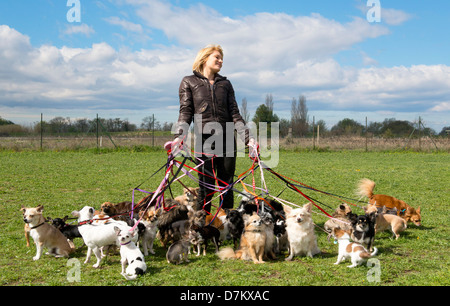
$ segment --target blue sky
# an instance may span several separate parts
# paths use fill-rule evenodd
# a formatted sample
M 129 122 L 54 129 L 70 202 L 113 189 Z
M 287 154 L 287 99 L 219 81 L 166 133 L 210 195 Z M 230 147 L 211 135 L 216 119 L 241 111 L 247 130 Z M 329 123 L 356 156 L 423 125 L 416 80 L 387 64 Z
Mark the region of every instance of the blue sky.
M 450 40 L 449 1 L 395 0 L 379 0 L 381 22 L 371 22 L 367 19 L 368 1 L 358 0 L 326 1 L 287 1 L 243 0 L 213 1 L 177 0 L 169 1 L 147 0 L 79 0 L 81 7 L 81 22 L 69 22 L 66 15 L 70 9 L 66 0 L 0 1 L 0 116 L 18 123 L 36 122 L 42 112 L 48 120 L 55 116 L 76 118 L 115 117 L 126 118 L 137 124 L 146 116 L 154 113 L 158 121 L 176 121 L 178 110 L 178 85 L 183 76 L 191 73 L 191 66 L 197 50 L 211 42 L 223 45 L 225 57 L 222 73 L 230 79 L 235 89 L 238 103 L 245 97 L 248 101 L 251 115 L 269 92 L 274 96 L 274 111 L 281 117 L 289 118 L 291 99 L 305 94 L 310 117 L 325 120 L 329 127 L 346 117 L 363 122 L 367 116 L 369 121 L 382 121 L 386 118 L 415 121 L 420 115 L 427 125 L 438 131 L 450 124 Z

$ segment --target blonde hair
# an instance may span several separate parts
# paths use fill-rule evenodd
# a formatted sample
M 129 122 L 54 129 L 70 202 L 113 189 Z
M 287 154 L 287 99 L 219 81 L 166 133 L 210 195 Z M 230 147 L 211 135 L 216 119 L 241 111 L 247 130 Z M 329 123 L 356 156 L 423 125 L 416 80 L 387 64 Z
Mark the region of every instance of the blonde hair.
M 193 70 L 199 72 L 199 73 L 203 73 L 203 67 L 209 56 L 215 51 L 221 52 L 220 53 L 223 59 L 223 50 L 221 46 L 219 45 L 212 44 L 205 47 L 199 51 L 195 59 L 193 66 Z

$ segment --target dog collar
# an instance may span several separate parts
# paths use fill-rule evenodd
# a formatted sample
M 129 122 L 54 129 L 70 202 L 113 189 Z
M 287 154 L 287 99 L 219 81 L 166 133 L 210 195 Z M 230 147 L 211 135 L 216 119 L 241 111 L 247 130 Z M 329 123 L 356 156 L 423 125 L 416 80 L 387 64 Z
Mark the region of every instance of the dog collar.
M 45 222 L 44 222 L 40 224 L 30 228 L 31 229 L 35 229 L 43 225 Z
M 260 232 L 263 230 L 246 230 L 246 232 Z
M 131 239 L 130 241 L 124 244 L 120 243 L 120 245 L 126 245 L 130 243 L 131 243 Z

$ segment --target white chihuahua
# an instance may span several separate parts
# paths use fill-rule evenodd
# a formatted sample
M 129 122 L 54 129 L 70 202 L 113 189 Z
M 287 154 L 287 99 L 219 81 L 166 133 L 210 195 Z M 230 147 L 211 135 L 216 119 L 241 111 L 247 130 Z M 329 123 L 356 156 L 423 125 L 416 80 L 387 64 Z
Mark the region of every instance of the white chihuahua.
M 73 211 L 72 214 L 77 217 L 80 224 L 79 231 L 84 241 L 88 248 L 85 264 L 89 262 L 92 252 L 96 255 L 97 262 L 92 266 L 97 269 L 100 265 L 102 257 L 100 248 L 109 245 L 118 245 L 117 236 L 114 229 L 115 225 L 123 230 L 127 230 L 131 229 L 125 222 L 108 219 L 108 222 L 104 224 L 97 224 L 90 222 L 94 216 L 94 208 L 86 206 L 79 211 Z M 135 239 L 137 241 L 137 235 Z
M 311 217 L 312 203 L 307 203 L 303 207 L 294 209 L 288 206 L 283 207 L 286 213 L 286 230 L 289 242 L 290 255 L 285 259 L 290 262 L 294 256 L 301 255 L 312 257 L 320 252 L 317 242 L 317 238 L 314 231 L 314 223 Z
M 147 266 L 146 267 L 144 256 L 140 250 L 132 240 L 136 232 L 131 232 L 127 230 L 123 230 L 116 226 L 115 225 L 114 229 L 117 235 L 120 246 L 121 262 L 122 266 L 122 270 L 121 274 L 128 280 L 134 280 L 139 276 L 137 275 L 142 275 L 146 272 Z M 128 267 L 125 269 L 127 263 L 128 263 Z

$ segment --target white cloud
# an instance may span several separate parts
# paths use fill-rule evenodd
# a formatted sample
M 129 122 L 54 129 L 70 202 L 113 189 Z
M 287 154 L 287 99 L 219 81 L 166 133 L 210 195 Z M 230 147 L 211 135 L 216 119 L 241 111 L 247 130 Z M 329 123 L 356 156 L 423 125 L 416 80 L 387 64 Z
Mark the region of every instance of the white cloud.
M 435 106 L 430 109 L 430 111 L 435 112 L 450 112 L 450 102 L 440 102 Z
M 389 25 L 399 25 L 409 20 L 413 17 L 412 15 L 400 10 L 382 8 L 381 11 L 381 17 L 382 21 Z
M 121 27 L 127 31 L 135 32 L 138 33 L 142 33 L 143 31 L 142 25 L 133 23 L 132 22 L 121 19 L 119 17 L 113 16 L 112 17 L 106 18 L 104 20 L 111 24 L 120 26 Z
M 246 97 L 251 107 L 263 103 L 265 94 L 273 93 L 276 111 L 289 113 L 291 99 L 301 94 L 306 95 L 310 110 L 343 111 L 368 111 L 387 114 L 405 112 L 448 112 L 450 97 L 450 67 L 445 65 L 416 65 L 408 67 L 380 67 L 365 53 L 361 53 L 363 64 L 372 66 L 367 68 L 344 67 L 332 57 L 339 52 L 354 48 L 358 43 L 389 34 L 389 28 L 379 24 L 371 24 L 361 18 L 354 18 L 351 22 L 341 23 L 316 14 L 308 16 L 295 16 L 283 13 L 261 13 L 235 18 L 226 17 L 201 3 L 185 9 L 160 1 L 126 0 L 128 4 L 133 4 L 143 22 L 141 26 L 116 17 L 108 18 L 107 22 L 118 25 L 134 34 L 145 33 L 154 29 L 162 30 L 174 44 L 170 46 L 157 46 L 152 49 L 133 51 L 126 49 L 117 50 L 105 42 L 96 43 L 88 48 L 57 47 L 50 45 L 32 46 L 29 37 L 5 25 L 0 28 L 0 109 L 22 109 L 25 115 L 29 109 L 60 111 L 62 115 L 76 113 L 77 117 L 99 110 L 110 113 L 117 111 L 117 116 L 134 114 L 140 120 L 144 112 L 148 114 L 155 113 L 159 121 L 173 121 L 177 119 L 178 99 L 178 87 L 182 77 L 191 73 L 191 67 L 197 50 L 209 43 L 221 43 L 225 52 L 223 73 L 232 81 L 239 103 L 241 98 Z
M 84 24 L 78 25 L 73 25 L 67 26 L 64 32 L 64 34 L 69 35 L 78 34 L 82 34 L 88 37 L 92 34 L 96 33 L 95 32 L 95 31 L 91 26 L 87 26 L 89 25 L 82 23 Z

